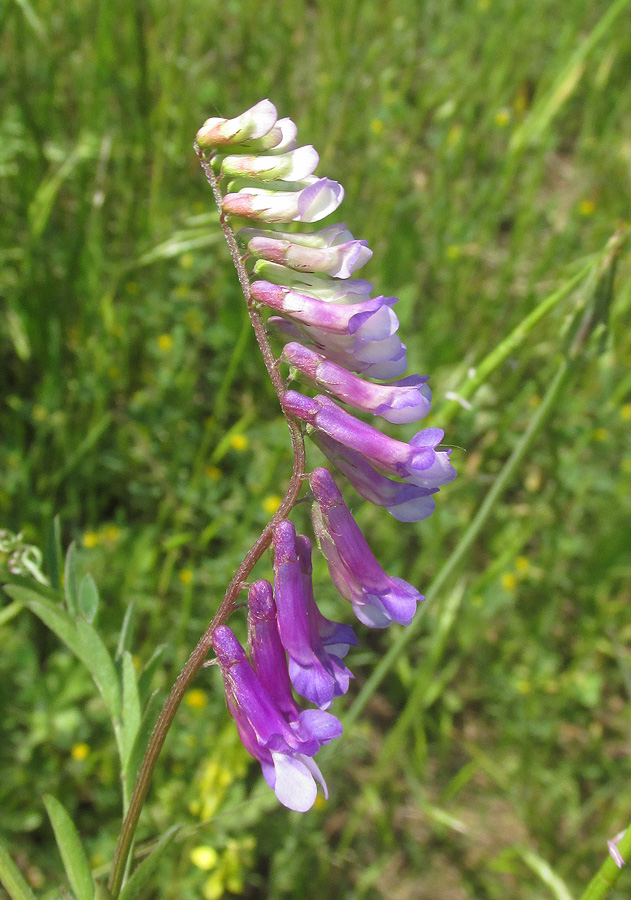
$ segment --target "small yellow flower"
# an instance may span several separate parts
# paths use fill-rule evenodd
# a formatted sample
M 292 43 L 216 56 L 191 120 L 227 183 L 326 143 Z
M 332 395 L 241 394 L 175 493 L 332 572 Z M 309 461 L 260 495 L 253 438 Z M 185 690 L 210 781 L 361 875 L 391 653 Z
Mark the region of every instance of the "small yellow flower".
M 40 405 L 34 406 L 32 411 L 33 419 L 38 422 L 43 422 L 48 416 L 48 412 L 45 407 Z
M 190 253 L 186 253 L 181 256 L 179 261 L 180 265 L 183 269 L 189 269 L 193 267 L 194 261 L 194 255 Z
M 248 446 L 248 440 L 246 436 L 242 434 L 236 434 L 231 437 L 230 444 L 233 449 L 240 452 L 245 450 Z
M 179 299 L 186 299 L 189 295 L 191 290 L 189 286 L 185 284 L 181 284 L 175 287 L 174 294 Z
M 314 809 L 322 809 L 326 807 L 326 801 L 323 795 L 322 796 L 319 792 L 314 803 Z
M 171 350 L 173 345 L 173 337 L 169 334 L 162 334 L 158 337 L 157 341 L 159 349 L 163 352 L 167 352 Z
M 506 108 L 501 108 L 496 114 L 495 118 L 495 122 L 498 127 L 505 127 L 509 124 L 511 117 L 511 112 Z
M 120 528 L 114 525 L 108 525 L 103 528 L 101 534 L 104 541 L 108 543 L 115 543 L 121 537 L 122 531 Z
M 609 432 L 607 428 L 601 427 L 594 430 L 594 439 L 598 442 L 602 442 L 606 441 L 609 437 Z
M 447 138 L 447 142 L 449 146 L 453 147 L 458 144 L 462 135 L 463 130 L 461 124 L 454 124 L 450 129 Z
M 217 865 L 218 859 L 217 851 L 213 848 L 207 845 L 201 845 L 192 849 L 190 853 L 190 859 L 196 867 L 204 871 L 209 871 Z
M 373 134 L 378 135 L 382 133 L 384 126 L 384 124 L 382 120 L 378 118 L 375 118 L 371 120 L 369 127 Z
M 82 540 L 83 546 L 89 549 L 94 547 L 98 544 L 100 539 L 98 534 L 95 532 L 86 532 L 83 536 Z
M 460 246 L 453 244 L 449 244 L 446 249 L 446 255 L 448 259 L 453 261 L 459 259 L 461 252 Z
M 525 680 L 519 680 L 516 685 L 517 691 L 522 694 L 527 694 L 531 692 L 532 688 L 531 683 Z
M 621 407 L 620 412 L 620 417 L 623 421 L 627 421 L 631 420 L 631 404 L 626 404 Z
M 529 400 L 529 404 L 531 408 L 536 408 L 540 405 L 541 401 L 541 397 L 539 395 L 535 394 L 531 396 Z
M 206 476 L 212 481 L 216 481 L 220 480 L 222 476 L 222 472 L 218 467 L 214 466 L 208 466 L 205 470 Z
M 186 568 L 180 571 L 178 576 L 180 581 L 183 585 L 190 585 L 193 580 L 193 570 Z
M 579 205 L 579 211 L 582 216 L 587 217 L 591 216 L 595 211 L 595 203 L 590 200 L 583 200 Z
M 530 564 L 528 559 L 524 556 L 518 556 L 515 562 L 515 566 L 518 573 L 522 574 L 526 574 L 530 569 Z
M 206 693 L 201 689 L 192 689 L 187 692 L 184 698 L 184 702 L 192 709 L 202 709 L 206 707 L 208 701 Z
M 269 495 L 263 499 L 262 503 L 262 507 L 265 513 L 272 515 L 276 512 L 282 502 L 282 498 L 277 495 Z
M 501 579 L 501 583 L 504 588 L 508 591 L 512 592 L 516 589 L 517 583 L 517 579 L 515 575 L 511 572 L 507 572 L 502 575 Z
M 81 762 L 85 760 L 88 756 L 90 752 L 89 746 L 85 743 L 80 742 L 73 745 L 70 752 L 73 760 Z
M 490 0 L 478 0 L 478 9 L 481 11 L 487 11 L 490 7 Z

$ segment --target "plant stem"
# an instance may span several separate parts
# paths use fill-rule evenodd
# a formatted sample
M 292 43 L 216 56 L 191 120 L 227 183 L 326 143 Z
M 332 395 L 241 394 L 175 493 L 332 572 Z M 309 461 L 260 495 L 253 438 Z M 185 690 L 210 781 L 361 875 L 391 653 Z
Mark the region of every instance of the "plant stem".
M 174 718 L 185 693 L 198 671 L 202 668 L 212 644 L 212 637 L 216 628 L 225 623 L 233 610 L 242 587 L 256 564 L 270 545 L 275 526 L 290 513 L 298 498 L 305 470 L 305 453 L 303 433 L 298 420 L 285 414 L 291 437 L 293 450 L 293 471 L 287 491 L 277 511 L 246 555 L 229 585 L 218 610 L 187 661 L 170 692 L 151 735 L 122 827 L 114 856 L 108 887 L 113 899 L 118 897 L 122 885 L 126 864 L 140 815 L 157 761 Z M 249 280 L 229 218 L 222 211 L 222 198 L 217 179 L 210 164 L 197 144 L 194 145 L 219 210 L 221 225 L 234 263 L 257 341 L 267 370 L 279 400 L 287 389 L 277 366 L 265 329 L 263 319 L 252 301 Z
M 591 880 L 580 900 L 602 900 L 617 881 L 622 869 L 618 867 L 613 858 L 609 855 Z M 624 835 L 617 845 L 621 858 L 628 864 L 631 860 L 631 825 L 629 825 Z

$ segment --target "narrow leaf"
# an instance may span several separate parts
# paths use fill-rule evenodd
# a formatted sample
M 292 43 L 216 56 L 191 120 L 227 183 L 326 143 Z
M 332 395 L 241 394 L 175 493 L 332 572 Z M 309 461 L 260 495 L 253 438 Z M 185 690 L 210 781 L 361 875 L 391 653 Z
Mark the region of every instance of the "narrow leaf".
M 75 826 L 70 817 L 60 802 L 50 795 L 45 795 L 43 799 L 54 831 L 56 840 L 62 860 L 70 885 L 78 900 L 94 900 L 95 888 L 86 854 Z
M 88 573 L 82 579 L 79 586 L 78 597 L 78 604 L 80 612 L 88 622 L 92 623 L 96 616 L 99 604 L 99 594 L 97 586 L 92 576 Z
M 163 653 L 166 648 L 165 644 L 156 647 L 152 655 L 143 668 L 138 679 L 138 685 L 141 702 L 143 706 L 147 703 L 151 692 L 151 685 L 154 674 L 158 667 Z
M 72 617 L 76 617 L 78 610 L 78 602 L 77 573 L 76 569 L 77 563 L 77 552 L 76 543 L 72 542 L 69 547 L 66 555 L 64 575 L 64 592 L 67 608 Z
M 0 882 L 3 886 L 12 900 L 35 900 L 35 896 L 6 849 L 1 843 L 0 845 Z
M 135 625 L 135 603 L 132 601 L 128 606 L 126 611 L 120 633 L 116 655 L 116 660 L 121 659 L 124 651 L 127 650 L 131 651 Z
M 132 900 L 138 896 L 140 892 L 145 886 L 155 871 L 161 859 L 174 837 L 180 826 L 176 825 L 169 829 L 157 842 L 150 855 L 145 858 L 137 867 L 123 888 L 119 896 L 119 900 Z
M 56 590 L 61 590 L 61 576 L 63 569 L 63 559 L 61 541 L 61 531 L 59 514 L 51 522 L 47 533 L 44 550 L 44 570 L 49 579 L 52 588 Z
M 123 768 L 126 768 L 141 722 L 142 713 L 135 669 L 132 656 L 128 651 L 124 651 L 122 671 L 123 681 L 123 727 L 122 731 L 123 763 Z
M 60 606 L 43 597 L 38 591 L 15 584 L 5 585 L 5 591 L 14 599 L 24 604 L 81 660 L 81 648 L 75 624 L 66 611 Z
M 76 627 L 81 649 L 80 657 L 92 675 L 107 707 L 111 717 L 115 721 L 120 720 L 121 710 L 121 695 L 119 679 L 113 662 L 108 650 L 97 632 L 90 622 L 80 618 L 76 622 Z

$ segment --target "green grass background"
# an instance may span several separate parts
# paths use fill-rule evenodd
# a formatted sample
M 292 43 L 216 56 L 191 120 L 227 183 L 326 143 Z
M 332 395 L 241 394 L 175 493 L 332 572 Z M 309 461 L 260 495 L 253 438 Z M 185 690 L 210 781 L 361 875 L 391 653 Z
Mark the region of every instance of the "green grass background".
M 257 351 L 208 189 L 191 146 L 196 130 L 209 115 L 234 115 L 266 96 L 297 122 L 300 140 L 321 152 L 320 172 L 341 181 L 347 190 L 340 216 L 375 252 L 364 271 L 379 293 L 395 294 L 412 370 L 430 374 L 435 401 L 431 424 L 445 423 L 459 479 L 442 491 L 432 520 L 404 526 L 349 494 L 356 515 L 383 567 L 425 589 L 463 534 L 546 393 L 565 345 L 569 323 L 594 294 L 594 280 L 584 279 L 536 325 L 463 406 L 445 403 L 478 364 L 548 295 L 563 287 L 631 215 L 631 3 L 505 0 L 254 2 L 247 0 L 65 0 L 3 0 L 0 10 L 0 523 L 42 547 L 53 515 L 60 514 L 64 543 L 79 542 L 81 568 L 94 574 L 102 596 L 99 627 L 112 647 L 129 602 L 138 605 L 134 653 L 144 663 L 158 644 L 167 644 L 155 686 L 165 692 L 217 606 L 227 583 L 287 483 L 291 462 L 289 437 Z M 606 853 L 606 841 L 631 821 L 631 625 L 629 620 L 631 519 L 631 282 L 628 252 L 622 244 L 607 320 L 464 561 L 425 610 L 423 626 L 324 763 L 331 799 L 303 818 L 279 808 L 237 742 L 215 671 L 204 670 L 179 715 L 157 771 L 140 830 L 141 844 L 176 822 L 185 823 L 148 896 L 182 900 L 242 893 L 249 898 L 337 897 L 346 900 L 529 900 L 578 896 Z M 113 738 L 101 703 L 80 664 L 25 610 L 3 621 L 0 666 L 0 830 L 33 887 L 52 898 L 62 870 L 40 796 L 51 791 L 71 810 L 96 869 L 106 875 L 121 817 Z M 397 634 L 360 630 L 361 647 L 349 659 L 357 680 L 335 710 L 341 716 Z M 317 597 L 328 614 L 349 617 L 319 560 L 315 570 Z M 627 897 L 631 881 L 625 872 L 611 898 Z M 307 511 L 299 509 L 294 520 L 306 529 Z M 392 731 L 412 694 L 403 725 Z

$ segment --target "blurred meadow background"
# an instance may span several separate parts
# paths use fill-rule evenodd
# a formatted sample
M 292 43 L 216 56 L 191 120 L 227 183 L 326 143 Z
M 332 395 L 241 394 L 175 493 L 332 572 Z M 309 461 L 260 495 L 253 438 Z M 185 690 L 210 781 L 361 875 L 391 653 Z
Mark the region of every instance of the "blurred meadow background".
M 191 143 L 208 115 L 233 116 L 267 96 L 321 154 L 319 170 L 347 188 L 339 219 L 375 250 L 363 273 L 380 293 L 396 295 L 412 372 L 430 373 L 435 402 L 430 424 L 444 426 L 460 478 L 442 491 L 432 519 L 406 526 L 348 493 L 349 502 L 382 565 L 425 590 L 456 548 L 525 434 L 528 443 L 478 531 L 426 603 L 414 638 L 396 650 L 402 629 L 359 634 L 361 647 L 348 659 L 357 679 L 333 711 L 346 720 L 345 736 L 322 758 L 331 798 L 303 817 L 280 808 L 242 747 L 226 711 L 218 672 L 206 669 L 187 696 L 159 764 L 139 832 L 138 850 L 175 823 L 182 824 L 147 894 L 167 900 L 332 897 L 348 900 L 526 900 L 579 897 L 606 854 L 606 841 L 631 822 L 631 441 L 631 269 L 625 230 L 631 217 L 631 2 L 479 0 L 260 2 L 245 0 L 64 0 L 3 0 L 0 21 L 0 525 L 45 551 L 58 514 L 64 549 L 74 540 L 77 574 L 90 573 L 99 589 L 98 629 L 113 654 L 130 602 L 137 625 L 126 637 L 138 669 L 151 662 L 145 682 L 164 695 L 217 607 L 231 575 L 280 500 L 291 469 L 290 440 L 254 341 L 214 206 Z M 120 789 L 112 728 L 85 668 L 22 603 L 4 594 L 0 606 L 0 833 L 37 895 L 54 898 L 64 873 L 40 796 L 51 792 L 63 802 L 83 835 L 93 868 L 105 877 L 120 825 Z M 326 613 L 352 620 L 319 558 L 315 571 L 317 596 Z M 376 688 L 366 682 L 390 648 L 392 665 Z M 628 897 L 631 878 L 625 870 L 610 897 Z M 300 506 L 293 520 L 304 529 L 309 511 Z

